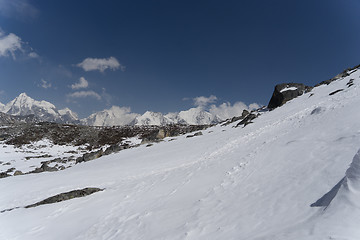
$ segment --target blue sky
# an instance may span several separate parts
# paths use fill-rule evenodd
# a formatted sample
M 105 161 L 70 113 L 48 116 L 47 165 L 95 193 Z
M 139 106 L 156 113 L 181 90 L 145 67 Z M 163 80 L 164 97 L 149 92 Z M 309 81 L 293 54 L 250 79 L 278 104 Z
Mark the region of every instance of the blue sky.
M 204 0 L 194 1 L 131 0 L 127 1 L 91 0 L 84 1 L 12 0 L 0 0 L 0 102 L 7 103 L 23 91 L 34 99 L 52 102 L 59 108 L 69 107 L 83 117 L 113 105 L 130 107 L 133 112 L 142 113 L 147 110 L 166 113 L 188 109 L 194 105 L 196 97 L 203 97 L 213 104 L 228 102 L 232 104 L 237 102 L 267 104 L 275 84 L 286 82 L 300 82 L 311 85 L 330 78 L 346 68 L 360 64 L 360 0 L 311 0 L 291 1 L 287 0 L 219 1 Z

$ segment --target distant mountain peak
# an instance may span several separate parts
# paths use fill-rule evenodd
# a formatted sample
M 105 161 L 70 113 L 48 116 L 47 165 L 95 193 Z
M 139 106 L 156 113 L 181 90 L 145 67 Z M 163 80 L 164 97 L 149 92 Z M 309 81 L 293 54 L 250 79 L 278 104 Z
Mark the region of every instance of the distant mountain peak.
M 58 122 L 64 122 L 69 123 L 78 120 L 76 114 L 69 109 L 59 111 L 52 103 L 43 100 L 41 101 L 37 101 L 30 97 L 29 97 L 25 92 L 21 93 L 14 99 L 5 105 L 0 105 L 0 110 L 5 113 L 15 116 L 20 116 L 35 115 L 37 119 L 41 121 Z

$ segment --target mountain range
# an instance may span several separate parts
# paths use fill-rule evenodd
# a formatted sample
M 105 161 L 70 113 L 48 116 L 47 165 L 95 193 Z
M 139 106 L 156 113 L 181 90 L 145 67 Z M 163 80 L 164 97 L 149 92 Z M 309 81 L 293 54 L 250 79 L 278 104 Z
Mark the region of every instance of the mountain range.
M 217 113 L 206 111 L 202 107 L 190 108 L 189 110 L 181 111 L 177 113 L 171 113 L 165 114 L 158 112 L 147 111 L 142 115 L 130 112 L 130 108 L 114 106 L 108 109 L 91 114 L 90 116 L 82 119 L 79 119 L 77 114 L 68 108 L 62 109 L 57 109 L 54 104 L 46 101 L 37 101 L 30 97 L 25 93 L 21 93 L 18 97 L 6 104 L 0 103 L 0 112 L 2 112 L 14 116 L 23 116 L 34 115 L 34 119 L 41 121 L 63 123 L 70 123 L 87 125 L 92 126 L 101 126 L 146 125 L 156 125 L 160 126 L 164 125 L 173 124 L 202 125 L 214 124 L 222 121 L 228 118 L 228 114 L 220 117 Z M 241 113 L 244 109 L 249 110 L 249 108 L 245 105 L 239 107 L 230 117 L 241 115 Z

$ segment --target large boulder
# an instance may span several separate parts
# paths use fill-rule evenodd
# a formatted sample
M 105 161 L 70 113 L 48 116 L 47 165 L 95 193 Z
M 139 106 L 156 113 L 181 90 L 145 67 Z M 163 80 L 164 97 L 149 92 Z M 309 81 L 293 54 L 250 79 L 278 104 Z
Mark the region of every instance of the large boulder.
M 276 85 L 272 96 L 268 105 L 268 109 L 273 109 L 280 106 L 284 104 L 288 101 L 301 95 L 307 92 L 311 91 L 312 87 L 307 86 L 303 84 L 297 83 L 284 83 Z

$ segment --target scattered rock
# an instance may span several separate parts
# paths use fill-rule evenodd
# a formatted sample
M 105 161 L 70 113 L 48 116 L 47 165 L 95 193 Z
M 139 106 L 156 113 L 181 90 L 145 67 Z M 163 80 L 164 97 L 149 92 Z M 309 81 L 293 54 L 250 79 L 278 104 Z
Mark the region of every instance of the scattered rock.
M 203 135 L 202 132 L 197 132 L 192 135 L 189 135 L 185 137 L 187 138 L 191 138 L 192 137 L 199 136 Z
M 120 145 L 118 144 L 114 144 L 110 146 L 104 151 L 104 155 L 109 155 L 109 154 L 118 152 L 122 150 L 131 147 L 127 144 Z
M 0 172 L 0 178 L 3 178 L 11 176 L 12 175 L 10 175 L 6 172 Z
M 244 127 L 249 124 L 252 123 L 253 123 L 252 120 L 258 117 L 261 114 L 257 114 L 251 113 L 247 115 L 243 120 L 238 123 L 235 127 L 239 127 L 239 126 L 243 125 L 243 127 Z
M 34 158 L 46 158 L 53 157 L 51 155 L 47 154 L 39 156 L 29 156 L 24 158 L 27 160 Z
M 44 163 L 38 168 L 37 168 L 34 170 L 28 173 L 35 173 L 48 172 L 52 172 L 57 171 L 59 170 L 55 167 L 49 167 L 46 162 Z
M 13 176 L 23 175 L 22 171 L 21 171 L 18 170 L 14 172 Z
M 315 87 L 326 84 L 327 85 L 328 85 L 332 82 L 339 79 L 349 76 L 352 71 L 356 69 L 360 68 L 360 65 L 359 65 L 355 66 L 356 67 L 346 69 L 341 73 L 335 76 L 334 78 L 320 82 L 319 84 L 315 85 Z
M 152 144 L 147 144 L 146 147 L 150 147 L 154 145 Z
M 11 168 L 7 170 L 6 173 L 10 173 L 14 171 L 15 170 L 17 170 L 15 168 Z
M 344 90 L 345 89 L 339 89 L 330 93 L 329 94 L 330 96 L 335 94 Z
M 354 79 L 350 79 L 348 83 L 346 84 L 348 87 L 348 88 L 354 85 L 353 80 L 354 82 Z
M 76 163 L 85 162 L 93 160 L 98 158 L 102 156 L 103 154 L 103 150 L 101 149 L 95 152 L 85 153 L 83 156 L 76 159 Z

